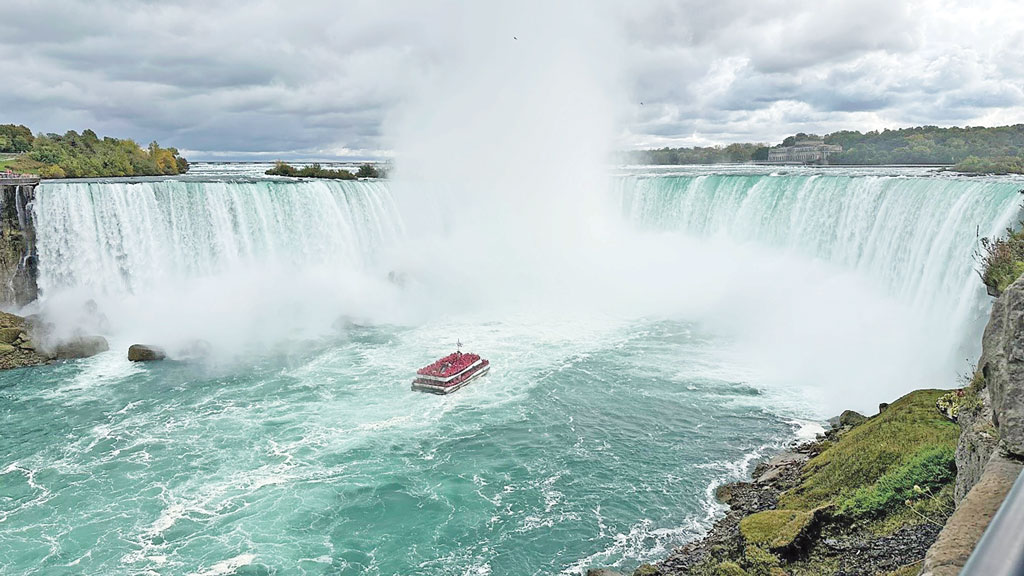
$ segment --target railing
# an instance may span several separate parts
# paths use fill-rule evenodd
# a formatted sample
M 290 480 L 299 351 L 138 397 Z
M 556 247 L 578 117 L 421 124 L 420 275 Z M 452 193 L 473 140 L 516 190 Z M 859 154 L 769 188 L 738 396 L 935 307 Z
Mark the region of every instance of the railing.
M 983 534 L 964 568 L 959 576 L 1024 576 L 1024 472 L 1018 477 L 997 513 Z

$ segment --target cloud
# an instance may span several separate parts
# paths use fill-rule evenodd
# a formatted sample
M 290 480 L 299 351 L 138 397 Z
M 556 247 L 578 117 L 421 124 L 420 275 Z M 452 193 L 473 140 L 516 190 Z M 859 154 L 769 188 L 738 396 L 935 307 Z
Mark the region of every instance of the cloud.
M 0 24 L 0 59 L 12 68 L 0 81 L 0 122 L 26 123 L 39 132 L 91 128 L 101 133 L 178 146 L 198 158 L 215 154 L 242 157 L 290 157 L 375 156 L 393 147 L 381 129 L 391 114 L 433 74 L 468 50 L 501 56 L 494 46 L 510 39 L 460 33 L 469 25 L 506 34 L 491 20 L 509 17 L 496 7 L 473 11 L 454 1 L 345 2 L 261 0 L 243 5 L 228 1 L 182 0 L 172 3 L 102 0 L 86 3 L 75 0 L 8 0 Z M 622 111 L 618 146 L 705 145 L 739 140 L 776 141 L 795 131 L 823 132 L 925 124 L 947 125 L 1021 121 L 1024 114 L 1024 8 L 1013 0 L 994 0 L 983 5 L 965 0 L 874 0 L 822 2 L 818 0 L 699 1 L 647 0 L 627 2 L 602 2 L 625 41 L 617 65 L 624 91 L 633 96 Z M 519 25 L 524 39 L 530 36 L 530 18 Z M 547 49 L 560 52 L 568 47 L 551 44 Z

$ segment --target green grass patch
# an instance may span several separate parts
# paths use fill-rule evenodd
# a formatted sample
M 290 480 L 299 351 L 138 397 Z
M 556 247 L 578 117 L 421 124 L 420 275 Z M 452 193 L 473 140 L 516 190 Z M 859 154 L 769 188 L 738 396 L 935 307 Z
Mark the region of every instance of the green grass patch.
M 843 435 L 839 440 L 810 461 L 805 469 L 801 484 L 780 496 L 779 509 L 810 511 L 821 506 L 838 504 L 841 496 L 848 496 L 859 489 L 872 486 L 887 473 L 908 463 L 923 449 L 948 448 L 954 450 L 959 436 L 959 426 L 942 416 L 936 408 L 936 400 L 946 392 L 942 390 L 919 390 L 906 395 L 893 403 L 884 411 Z
M 805 511 L 783 510 L 767 510 L 743 518 L 740 523 L 740 531 L 746 541 L 753 544 L 766 546 L 772 549 L 780 549 L 791 545 L 804 531 L 813 519 L 813 513 Z
M 956 469 L 954 455 L 955 447 L 938 445 L 925 447 L 904 463 L 894 467 L 884 474 L 872 485 L 859 488 L 840 500 L 838 509 L 841 514 L 854 518 L 863 517 L 878 517 L 906 503 L 937 491 L 956 480 Z

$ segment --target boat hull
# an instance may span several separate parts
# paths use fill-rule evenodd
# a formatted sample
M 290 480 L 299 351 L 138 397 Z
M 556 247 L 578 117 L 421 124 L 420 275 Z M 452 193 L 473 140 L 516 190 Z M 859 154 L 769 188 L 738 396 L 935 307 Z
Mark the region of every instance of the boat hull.
M 412 382 L 411 390 L 418 391 L 431 393 L 439 395 L 446 395 L 454 392 L 466 386 L 473 381 L 489 372 L 490 367 L 489 363 L 483 365 L 473 373 L 468 375 L 461 381 L 455 384 L 449 385 L 445 385 L 418 378 Z

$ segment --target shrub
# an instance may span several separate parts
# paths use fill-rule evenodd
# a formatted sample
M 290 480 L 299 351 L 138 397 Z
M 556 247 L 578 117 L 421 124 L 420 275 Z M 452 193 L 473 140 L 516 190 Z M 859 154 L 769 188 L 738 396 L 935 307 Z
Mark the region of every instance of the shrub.
M 921 450 L 905 463 L 891 470 L 878 479 L 873 485 L 859 488 L 839 502 L 839 513 L 852 518 L 865 517 L 876 517 L 903 506 L 923 491 L 929 492 L 938 489 L 954 480 L 956 476 L 954 449 L 949 446 L 930 446 Z
M 329 179 L 354 180 L 357 177 L 352 172 L 342 169 L 335 170 L 323 168 L 319 163 L 315 163 L 300 169 L 297 169 L 283 162 L 278 161 L 273 168 L 267 170 L 264 174 L 271 175 L 293 177 L 320 178 Z
M 1007 228 L 1006 235 L 1002 237 L 981 239 L 981 249 L 975 254 L 975 258 L 980 266 L 979 275 L 991 294 L 998 296 L 1024 272 L 1024 232 L 1016 232 L 1011 228 Z

